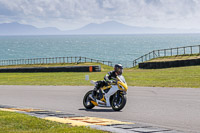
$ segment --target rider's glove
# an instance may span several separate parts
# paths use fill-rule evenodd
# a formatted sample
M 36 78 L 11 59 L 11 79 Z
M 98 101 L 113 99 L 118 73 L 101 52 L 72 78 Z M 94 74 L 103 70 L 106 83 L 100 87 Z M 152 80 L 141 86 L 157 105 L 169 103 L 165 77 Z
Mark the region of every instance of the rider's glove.
M 116 84 L 118 82 L 115 80 L 109 80 L 108 82 L 111 84 Z

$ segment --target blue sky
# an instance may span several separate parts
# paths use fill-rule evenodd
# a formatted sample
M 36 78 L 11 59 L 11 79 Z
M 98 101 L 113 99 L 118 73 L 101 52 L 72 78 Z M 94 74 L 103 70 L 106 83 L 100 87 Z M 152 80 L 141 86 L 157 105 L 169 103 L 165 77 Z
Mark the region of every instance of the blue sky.
M 87 24 L 92 23 L 101 23 L 107 21 L 117 21 L 128 25 L 137 26 L 143 26 L 171 28 L 181 28 L 188 29 L 192 28 L 196 29 L 200 29 L 200 0 L 0 0 L 0 23 L 17 22 L 25 24 L 29 24 L 33 25 L 37 27 L 56 27 L 62 30 L 66 30 L 79 28 Z

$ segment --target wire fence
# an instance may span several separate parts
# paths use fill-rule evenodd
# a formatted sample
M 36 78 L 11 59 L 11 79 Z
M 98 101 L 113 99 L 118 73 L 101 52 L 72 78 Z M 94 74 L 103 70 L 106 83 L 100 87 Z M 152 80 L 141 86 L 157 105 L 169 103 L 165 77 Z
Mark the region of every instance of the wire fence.
M 150 60 L 154 58 L 168 56 L 173 56 L 182 55 L 191 54 L 189 55 L 194 54 L 200 54 L 200 45 L 193 45 L 195 46 L 191 46 L 179 47 L 166 49 L 154 50 L 138 58 L 133 61 L 133 67 L 134 67 L 140 63 L 143 62 Z
M 22 59 L 6 60 L 0 60 L 0 66 L 4 66 L 17 65 L 27 65 L 44 64 L 57 64 L 62 63 L 60 64 L 65 63 L 85 63 L 89 62 L 94 63 L 101 63 L 106 65 L 111 66 L 113 65 L 111 61 L 106 61 L 93 59 L 85 57 L 55 57 L 51 58 L 38 58 L 26 59 Z

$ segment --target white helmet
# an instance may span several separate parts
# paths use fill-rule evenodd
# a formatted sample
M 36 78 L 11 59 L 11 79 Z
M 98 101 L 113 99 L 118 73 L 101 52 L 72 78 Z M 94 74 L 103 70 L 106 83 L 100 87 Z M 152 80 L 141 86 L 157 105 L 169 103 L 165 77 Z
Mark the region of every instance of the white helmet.
M 123 66 L 120 64 L 116 64 L 114 67 L 114 71 L 119 75 L 121 75 L 123 72 Z

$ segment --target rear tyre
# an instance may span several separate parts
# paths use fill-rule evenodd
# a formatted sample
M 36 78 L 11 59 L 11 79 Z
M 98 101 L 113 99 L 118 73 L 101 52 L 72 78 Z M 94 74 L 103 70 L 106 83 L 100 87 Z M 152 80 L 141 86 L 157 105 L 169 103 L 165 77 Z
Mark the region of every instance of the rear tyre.
M 91 103 L 91 99 L 89 97 L 90 94 L 92 94 L 93 90 L 89 90 L 91 91 L 88 91 L 85 95 L 83 99 L 83 104 L 86 109 L 91 109 L 95 106 Z
M 126 95 L 124 95 L 120 94 L 119 97 L 115 98 L 114 96 L 111 102 L 111 106 L 114 111 L 119 111 L 124 108 L 124 107 L 126 103 L 127 99 Z

